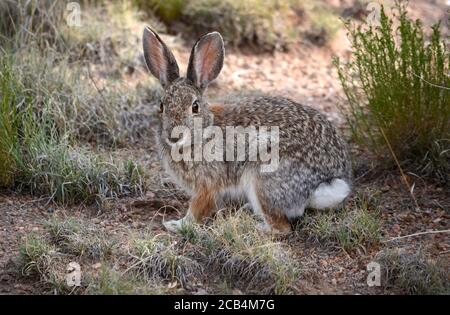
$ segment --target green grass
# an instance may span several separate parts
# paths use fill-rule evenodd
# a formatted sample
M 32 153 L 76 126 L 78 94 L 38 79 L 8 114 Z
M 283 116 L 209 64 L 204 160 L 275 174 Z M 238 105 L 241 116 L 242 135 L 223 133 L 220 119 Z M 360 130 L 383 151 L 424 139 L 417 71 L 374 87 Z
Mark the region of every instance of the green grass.
M 22 276 L 39 281 L 42 292 L 61 294 L 168 294 L 183 291 L 189 280 L 193 281 L 202 276 L 202 268 L 195 260 L 180 252 L 180 248 L 175 246 L 174 241 L 170 235 L 151 236 L 147 235 L 141 236 L 126 228 L 120 229 L 119 236 L 102 226 L 93 224 L 90 220 L 72 217 L 64 218 L 55 215 L 44 223 L 44 234 L 28 233 L 20 242 L 17 266 Z M 81 269 L 81 287 L 69 287 L 66 281 L 67 267 L 70 262 L 75 262 L 79 264 Z M 181 286 L 167 287 L 176 280 Z
M 40 90 L 29 89 L 24 81 L 26 77 L 21 77 L 14 73 L 9 59 L 6 55 L 1 62 L 0 86 L 1 90 L 0 119 L 1 134 L 0 143 L 0 185 L 29 190 L 34 195 L 45 197 L 66 204 L 71 203 L 92 202 L 96 201 L 100 203 L 108 199 L 126 195 L 143 193 L 144 185 L 144 179 L 141 169 L 130 160 L 123 165 L 115 165 L 112 161 L 108 161 L 98 155 L 78 147 L 72 146 L 64 131 L 55 121 L 56 117 L 50 113 L 55 101 L 47 89 L 45 93 L 40 94 Z
M 340 80 L 346 96 L 349 108 L 343 108 L 350 126 L 353 137 L 359 144 L 375 154 L 384 164 L 394 161 L 389 145 L 402 165 L 418 175 L 432 176 L 444 183 L 449 182 L 450 166 L 450 92 L 449 50 L 447 42 L 441 35 L 439 25 L 434 26 L 429 37 L 424 32 L 420 21 L 412 21 L 408 16 L 406 9 L 403 5 L 398 5 L 397 14 L 394 18 L 386 16 L 383 9 L 379 27 L 360 25 L 356 27 L 347 24 L 353 51 L 353 58 L 346 65 L 336 59 Z M 394 22 L 399 24 L 398 29 L 394 29 Z
M 302 233 L 306 233 L 309 238 L 325 246 L 338 247 L 348 252 L 353 252 L 359 249 L 366 252 L 368 247 L 378 244 L 381 238 L 381 230 L 382 224 L 378 207 L 374 196 L 361 195 L 354 198 L 353 202 L 342 210 L 316 211 L 313 213 L 307 213 L 298 226 Z
M 403 251 L 391 249 L 387 249 L 377 254 L 376 259 L 380 264 L 383 272 L 382 283 L 386 289 L 392 289 L 396 290 L 400 293 L 405 293 L 415 295 L 435 295 L 437 294 L 450 295 L 450 284 L 449 279 L 450 275 L 448 262 L 443 259 L 433 260 L 425 254 L 424 250 L 418 250 L 414 252 L 410 253 Z
M 102 267 L 98 275 L 92 276 L 88 283 L 85 294 L 92 295 L 144 295 L 167 294 L 169 293 L 166 287 L 159 285 L 152 286 L 147 282 L 143 281 L 143 279 L 135 275 L 123 274 L 123 272 L 118 271 L 108 265 L 107 267 Z
M 133 241 L 133 247 L 130 254 L 132 261 L 132 267 L 128 269 L 132 271 L 142 278 L 151 282 L 156 280 L 171 281 L 178 281 L 182 286 L 186 286 L 189 280 L 193 281 L 202 277 L 203 270 L 202 266 L 194 259 L 185 254 L 177 247 L 176 242 L 170 235 L 163 234 L 157 235 L 148 235 L 144 238 L 138 238 Z
M 186 241 L 193 245 L 193 250 L 197 259 L 206 263 L 211 269 L 220 274 L 224 280 L 228 281 L 241 288 L 246 292 L 257 293 L 264 293 L 287 294 L 295 292 L 295 285 L 301 274 L 301 267 L 290 248 L 268 235 L 263 234 L 256 229 L 256 221 L 250 214 L 240 212 L 231 216 L 218 215 L 210 226 L 188 225 L 183 228 L 182 234 Z
M 47 222 L 46 227 L 53 242 L 65 253 L 75 255 L 81 258 L 86 257 L 95 260 L 102 260 L 114 254 L 116 242 L 112 238 L 102 231 L 95 225 L 89 222 L 83 220 L 72 218 L 62 219 L 55 217 Z
M 27 275 L 27 276 L 39 274 L 46 274 L 49 269 L 50 268 L 56 252 L 56 248 L 49 243 L 43 238 L 35 234 L 27 234 L 19 246 L 20 263 L 22 268 L 21 271 L 23 275 Z

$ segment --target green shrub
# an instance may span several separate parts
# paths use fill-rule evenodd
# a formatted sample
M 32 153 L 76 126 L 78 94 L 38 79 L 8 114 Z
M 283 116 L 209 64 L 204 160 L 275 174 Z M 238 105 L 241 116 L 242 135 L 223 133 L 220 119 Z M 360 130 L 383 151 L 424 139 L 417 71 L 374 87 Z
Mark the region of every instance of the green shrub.
M 133 0 L 134 4 L 141 9 L 147 12 L 152 11 L 165 22 L 173 22 L 177 20 L 181 17 L 183 10 L 187 1 L 183 0 Z
M 353 60 L 346 65 L 335 60 L 339 75 L 349 106 L 349 110 L 344 109 L 353 136 L 356 141 L 383 159 L 393 161 L 389 145 L 398 159 L 416 173 L 435 176 L 442 181 L 449 182 L 450 166 L 450 79 L 449 64 L 450 56 L 447 43 L 441 37 L 439 24 L 433 27 L 431 37 L 427 40 L 419 20 L 414 22 L 408 17 L 406 9 L 403 5 L 398 4 L 396 8 L 399 14 L 394 18 L 387 17 L 383 8 L 379 27 L 363 25 L 352 27 L 347 25 L 353 49 Z M 399 24 L 398 29 L 393 26 Z
M 128 194 L 140 194 L 144 186 L 142 172 L 140 168 L 130 161 L 119 167 L 112 162 L 106 161 L 100 156 L 81 148 L 74 148 L 68 140 L 62 128 L 57 128 L 54 115 L 49 114 L 54 103 L 50 91 L 27 89 L 25 80 L 30 78 L 18 76 L 13 72 L 10 57 L 3 55 L 0 65 L 0 128 L 0 186 L 13 186 L 30 190 L 32 194 L 47 197 L 51 200 L 67 203 L 100 201 Z
M 197 37 L 211 31 L 219 31 L 223 36 L 226 42 L 234 46 L 249 45 L 261 50 L 285 49 L 293 41 L 297 32 L 292 17 L 295 13 L 291 5 L 294 1 L 290 0 L 251 0 L 247 1 L 233 0 L 188 0 L 184 1 L 176 0 L 153 0 L 149 1 L 133 0 L 136 5 L 147 12 L 153 13 L 170 26 L 180 22 L 184 23 L 187 29 L 182 32 L 192 34 Z

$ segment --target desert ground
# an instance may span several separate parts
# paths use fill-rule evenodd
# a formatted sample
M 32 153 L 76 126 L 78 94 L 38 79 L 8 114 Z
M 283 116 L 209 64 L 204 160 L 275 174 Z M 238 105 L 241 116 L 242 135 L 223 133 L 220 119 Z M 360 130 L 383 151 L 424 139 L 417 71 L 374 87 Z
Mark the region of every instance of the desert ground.
M 144 24 L 156 28 L 173 52 L 184 74 L 195 36 L 185 36 L 180 25 L 169 28 L 155 17 L 142 14 L 127 2 L 82 5 L 82 26 L 68 29 L 69 34 L 62 48 L 46 45 L 44 57 L 34 50 L 15 50 L 15 61 L 14 67 L 23 69 L 22 79 L 31 72 L 40 74 L 30 78 L 35 98 L 52 92 L 50 106 L 63 102 L 75 107 L 58 111 L 64 128 L 75 135 L 67 141 L 69 149 L 61 159 L 77 169 L 67 173 L 67 177 L 54 179 L 60 163 L 50 159 L 60 151 L 38 152 L 36 163 L 30 163 L 30 177 L 0 190 L 0 294 L 358 294 L 408 294 L 449 293 L 450 233 L 450 196 L 448 184 L 423 177 L 408 169 L 403 176 L 396 166 L 378 161 L 352 140 L 348 125 L 341 111 L 347 104 L 333 60 L 334 55 L 344 60 L 351 57 L 351 47 L 345 27 L 339 25 L 330 36 L 320 32 L 301 36 L 287 48 L 266 51 L 227 43 L 224 67 L 218 79 L 208 88 L 207 95 L 212 102 L 233 95 L 260 93 L 285 96 L 323 112 L 341 131 L 350 145 L 354 172 L 354 187 L 351 196 L 339 211 L 308 211 L 293 224 L 294 231 L 286 236 L 267 235 L 254 228 L 259 220 L 240 204 L 232 204 L 220 211 L 204 225 L 189 226 L 179 234 L 167 233 L 162 222 L 184 216 L 188 206 L 188 196 L 163 170 L 154 139 L 154 131 L 161 89 L 146 68 L 143 58 L 141 37 Z M 409 11 L 412 17 L 421 19 L 425 29 L 438 20 L 443 20 L 443 33 L 448 35 L 448 2 L 419 0 L 410 2 Z M 357 7 L 357 1 L 326 0 L 322 4 L 337 17 L 349 16 L 362 21 L 367 15 L 364 5 Z M 71 287 L 66 283 L 67 267 L 73 261 L 81 267 L 81 285 Z M 372 262 L 381 263 L 382 277 L 380 285 L 368 286 L 369 271 L 367 265 Z M 80 187 L 94 192 L 83 194 L 71 186 L 76 179 Z M 299 14 L 300 25 L 308 30 L 309 21 Z

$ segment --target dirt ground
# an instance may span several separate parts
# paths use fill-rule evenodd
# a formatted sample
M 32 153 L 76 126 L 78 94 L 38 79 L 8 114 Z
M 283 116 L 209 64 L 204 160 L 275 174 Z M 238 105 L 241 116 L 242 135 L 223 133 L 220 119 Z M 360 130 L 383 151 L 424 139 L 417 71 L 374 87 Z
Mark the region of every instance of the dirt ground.
M 395 240 L 390 239 L 419 232 L 450 229 L 450 193 L 447 188 L 426 181 L 412 174 L 407 174 L 409 182 L 414 185 L 414 195 L 420 208 L 416 210 L 412 199 L 397 169 L 381 170 L 362 152 L 353 146 L 355 177 L 355 193 L 365 191 L 378 192 L 383 226 L 383 237 L 380 245 L 350 253 L 337 249 L 322 246 L 308 239 L 300 233 L 295 233 L 284 239 L 295 251 L 296 256 L 308 270 L 307 276 L 299 281 L 298 292 L 308 294 L 373 294 L 388 293 L 379 288 L 366 286 L 367 265 L 381 248 L 393 246 L 407 250 L 423 248 L 431 255 L 450 261 L 450 233 L 443 233 L 419 235 Z M 107 211 L 100 211 L 95 205 L 85 206 L 65 207 L 34 198 L 28 195 L 6 190 L 0 191 L 0 294 L 19 294 L 42 293 L 39 283 L 21 276 L 14 263 L 18 256 L 18 245 L 26 234 L 32 232 L 39 233 L 43 231 L 45 221 L 52 216 L 86 218 L 112 234 L 120 234 L 123 228 L 139 231 L 145 227 L 157 232 L 164 232 L 161 221 L 181 216 L 175 208 L 183 212 L 187 207 L 187 198 L 171 184 L 161 168 L 150 139 L 145 145 L 117 150 L 114 154 L 118 156 L 131 156 L 154 172 L 159 174 L 160 182 L 152 184 L 146 195 L 138 199 L 124 198 L 110 204 Z M 350 52 L 345 33 L 342 29 L 330 43 L 319 48 L 307 42 L 301 43 L 288 52 L 277 52 L 273 54 L 253 54 L 243 51 L 227 51 L 224 68 L 219 78 L 209 89 L 209 94 L 215 98 L 223 97 L 232 92 L 243 90 L 258 90 L 268 94 L 283 95 L 322 111 L 346 133 L 346 127 L 336 105 L 345 101 L 331 58 L 336 55 L 347 58 Z M 413 15 L 420 17 L 427 23 L 443 16 L 448 8 L 443 1 L 411 1 Z M 174 52 L 184 72 L 188 58 L 189 48 Z M 443 11 L 435 10 L 435 3 L 439 4 Z M 147 75 L 143 73 L 132 78 L 139 81 L 139 75 Z M 341 1 L 334 1 L 339 6 Z M 203 288 L 208 294 L 208 288 Z

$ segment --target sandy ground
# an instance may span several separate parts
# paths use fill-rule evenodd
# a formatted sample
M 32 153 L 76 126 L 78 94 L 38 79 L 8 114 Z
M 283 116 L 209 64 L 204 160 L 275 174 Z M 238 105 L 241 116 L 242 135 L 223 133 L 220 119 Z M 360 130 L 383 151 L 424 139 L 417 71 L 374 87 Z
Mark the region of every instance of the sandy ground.
M 337 104 L 344 101 L 336 71 L 331 61 L 335 55 L 345 58 L 349 56 L 349 45 L 344 31 L 340 31 L 332 42 L 323 47 L 317 47 L 305 42 L 300 44 L 288 53 L 263 54 L 257 55 L 230 50 L 227 54 L 224 68 L 219 78 L 209 90 L 211 97 L 220 97 L 234 91 L 255 89 L 266 93 L 286 96 L 325 112 L 331 120 L 342 127 L 344 122 L 337 109 Z M 161 220 L 180 215 L 169 207 L 162 211 L 156 211 L 166 204 L 182 209 L 186 208 L 188 200 L 180 193 L 175 197 L 156 183 L 143 198 L 144 202 L 141 207 L 132 199 L 121 199 L 106 212 L 99 213 L 97 207 L 64 207 L 46 203 L 45 200 L 34 199 L 28 195 L 7 191 L 0 191 L 0 294 L 40 292 L 39 284 L 20 277 L 13 263 L 18 254 L 18 244 L 26 233 L 42 231 L 45 220 L 56 213 L 62 216 L 77 216 L 90 218 L 93 222 L 114 232 L 124 227 L 137 230 L 150 226 L 156 231 L 162 231 Z M 373 170 L 370 161 L 365 160 L 364 154 L 354 150 L 356 164 L 355 168 L 356 190 L 362 191 L 366 189 L 381 191 L 382 217 L 384 221 L 384 239 L 435 229 L 450 229 L 450 195 L 446 190 L 410 176 L 410 180 L 415 183 L 415 195 L 421 207 L 421 211 L 414 211 L 411 199 L 396 170 L 380 174 Z M 331 293 L 336 294 L 381 293 L 379 289 L 366 287 L 366 265 L 380 248 L 374 248 L 351 255 L 344 252 L 321 247 L 298 235 L 293 235 L 285 240 L 296 250 L 298 257 L 310 272 L 310 276 L 300 281 L 299 293 Z M 450 234 L 432 234 L 395 241 L 391 244 L 407 248 L 425 248 L 436 257 L 450 258 Z M 442 18 L 446 13 L 445 1 L 411 1 L 413 15 L 424 19 L 426 25 L 431 21 Z M 134 157 L 155 172 L 162 172 L 154 151 L 148 147 L 141 149 L 135 148 L 123 149 L 115 154 Z M 184 71 L 187 62 L 189 49 L 175 54 Z M 336 0 L 329 3 L 338 6 L 347 2 Z M 435 10 L 437 4 L 442 10 Z M 162 182 L 166 177 L 161 175 Z

